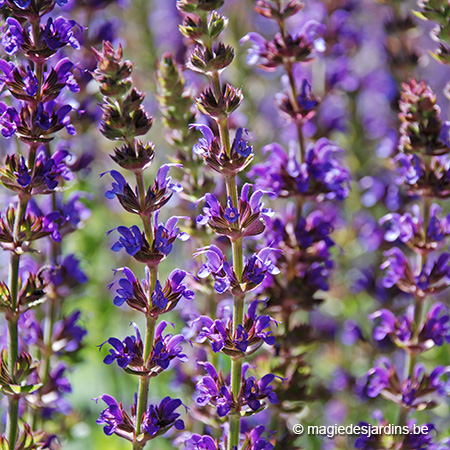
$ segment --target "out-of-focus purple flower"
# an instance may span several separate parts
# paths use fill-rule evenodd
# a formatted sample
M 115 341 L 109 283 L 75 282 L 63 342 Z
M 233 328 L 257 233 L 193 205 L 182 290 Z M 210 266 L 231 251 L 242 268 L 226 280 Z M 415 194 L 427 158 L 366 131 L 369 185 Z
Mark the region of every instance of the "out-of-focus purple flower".
M 255 179 L 258 187 L 274 192 L 283 197 L 299 195 L 314 196 L 318 201 L 328 199 L 344 200 L 349 193 L 350 174 L 347 168 L 342 165 L 336 156 L 342 153 L 341 149 L 325 138 L 321 138 L 314 145 L 309 147 L 305 156 L 305 162 L 300 164 L 293 152 L 289 156 L 279 144 L 271 144 L 263 149 L 269 156 L 265 163 L 255 164 L 249 175 Z
M 16 177 L 17 181 L 22 187 L 26 187 L 30 184 L 31 180 L 31 171 L 27 166 L 25 160 L 25 159 L 22 155 L 20 158 L 20 163 L 18 169 L 14 174 Z
M 311 85 L 306 78 L 302 82 L 302 84 L 299 97 L 298 98 L 299 105 L 307 111 L 311 111 L 318 103 L 317 99 L 315 97 L 311 96 L 311 90 L 312 92 Z
M 18 113 L 15 108 L 9 106 L 2 102 L 0 102 L 0 120 L 1 132 L 4 138 L 8 139 L 16 133 L 17 129 L 21 124 L 21 120 Z
M 89 280 L 86 275 L 80 267 L 80 263 L 78 259 L 73 255 L 69 254 L 70 255 L 65 256 L 59 265 L 51 269 L 47 272 L 49 280 L 55 287 L 59 287 L 66 286 L 72 288 L 85 283 Z
M 347 319 L 344 323 L 342 327 L 341 340 L 344 345 L 351 346 L 355 345 L 358 341 L 363 340 L 363 335 L 361 330 L 356 321 L 351 319 Z
M 70 315 L 55 323 L 52 335 L 52 348 L 54 352 L 75 352 L 81 348 L 83 338 L 87 333 L 86 329 L 82 328 L 79 324 L 79 320 L 81 315 L 81 312 L 77 310 L 70 314 Z
M 1 42 L 3 47 L 5 51 L 8 55 L 14 55 L 21 47 L 25 42 L 24 31 L 22 27 L 18 21 L 13 17 L 7 17 L 6 22 L 7 30 L 3 34 Z
M 376 397 L 385 389 L 390 386 L 390 378 L 394 373 L 394 369 L 389 359 L 384 356 L 376 361 L 376 366 L 369 370 L 366 376 L 367 384 L 367 394 L 370 398 Z
M 325 42 L 321 36 L 325 31 L 325 26 L 313 20 L 305 22 L 298 34 L 292 36 L 288 34 L 283 38 L 281 34 L 277 33 L 272 41 L 266 41 L 260 34 L 253 32 L 249 33 L 240 40 L 241 45 L 248 41 L 252 44 L 248 52 L 247 63 L 251 65 L 256 65 L 268 71 L 272 71 L 283 64 L 288 61 L 283 55 L 283 51 L 290 51 L 290 57 L 295 61 L 307 62 L 311 60 L 313 51 L 322 52 L 325 50 Z
M 432 400 L 433 394 L 445 397 L 448 395 L 450 386 L 448 374 L 449 369 L 442 366 L 437 366 L 428 376 L 422 364 L 415 364 L 412 375 L 403 381 L 401 381 L 395 368 L 387 357 L 383 357 L 376 362 L 376 366 L 369 370 L 366 376 L 366 391 L 368 396 L 374 398 L 381 394 L 398 404 L 406 407 L 420 410 L 426 408 L 431 408 L 437 404 Z
M 368 316 L 370 320 L 374 321 L 375 325 L 373 331 L 373 338 L 378 341 L 382 341 L 388 336 L 398 339 L 398 343 L 404 343 L 409 341 L 412 336 L 412 325 L 414 318 L 414 310 L 408 307 L 407 313 L 400 318 L 397 318 L 390 310 L 382 309 L 373 313 Z
M 184 445 L 186 450 L 219 450 L 218 446 L 212 437 L 207 435 L 203 436 L 196 434 L 192 434 L 188 439 L 184 441 Z
M 441 291 L 450 285 L 450 253 L 443 253 L 434 261 L 428 261 L 423 265 L 419 274 L 415 276 L 408 260 L 400 249 L 395 247 L 383 253 L 388 259 L 379 267 L 386 271 L 383 280 L 383 285 L 389 288 L 395 285 L 404 292 L 409 293 L 413 293 L 422 297 L 427 294 Z
M 73 29 L 76 26 L 80 26 L 73 20 L 67 20 L 62 17 L 58 17 L 53 20 L 53 18 L 49 17 L 42 34 L 43 39 L 49 48 L 55 51 L 69 44 L 71 46 L 75 49 L 79 49 L 80 47 L 79 43 L 74 34 Z
M 41 413 L 44 418 L 50 419 L 55 411 L 64 414 L 69 414 L 72 409 L 64 397 L 64 394 L 72 393 L 72 388 L 69 381 L 65 376 L 67 369 L 66 365 L 62 363 L 58 363 L 50 372 L 48 382 L 41 388 L 42 392 L 40 396 L 42 402 Z
M 443 342 L 450 343 L 450 319 L 448 307 L 439 302 L 435 302 L 431 307 L 427 313 L 424 323 L 419 333 L 419 341 L 427 341 L 431 340 L 435 345 L 440 346 L 445 343 Z
M 422 251 L 434 251 L 442 246 L 444 238 L 450 234 L 450 216 L 440 217 L 442 213 L 441 208 L 436 204 L 430 205 L 428 227 L 424 231 L 424 222 L 418 205 L 413 205 L 412 209 L 412 213 L 405 213 L 402 215 L 395 213 L 389 214 L 380 219 L 380 225 L 383 225 L 385 229 L 385 239 L 389 242 L 393 242 L 399 240 Z
M 422 174 L 422 170 L 420 160 L 417 155 L 407 155 L 403 153 L 399 153 L 394 159 L 397 165 L 397 170 L 398 174 L 397 183 L 400 184 L 409 184 L 414 185 L 420 178 Z
M 248 51 L 247 58 L 247 64 L 251 65 L 255 65 L 259 63 L 262 56 L 266 51 L 268 43 L 260 34 L 254 32 L 250 32 L 239 41 L 241 45 L 246 42 L 250 42 L 251 46 Z

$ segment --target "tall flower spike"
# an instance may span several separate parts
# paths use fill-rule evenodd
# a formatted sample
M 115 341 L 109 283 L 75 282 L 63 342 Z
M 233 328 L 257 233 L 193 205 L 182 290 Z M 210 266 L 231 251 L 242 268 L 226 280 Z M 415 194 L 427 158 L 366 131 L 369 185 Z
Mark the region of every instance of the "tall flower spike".
M 153 186 L 146 188 L 144 174 L 154 160 L 155 146 L 151 143 L 144 144 L 136 137 L 147 133 L 154 122 L 143 106 L 144 95 L 134 88 L 131 76 L 134 64 L 123 60 L 121 46 L 116 51 L 109 42 L 104 42 L 102 52 L 95 51 L 98 62 L 94 77 L 100 85 L 100 90 L 104 97 L 101 132 L 110 140 L 122 142 L 121 147 L 115 149 L 112 160 L 135 177 L 134 189 L 121 172 L 114 170 L 109 172 L 114 181 L 105 195 L 108 199 L 117 199 L 124 210 L 140 217 L 143 227 L 143 232 L 137 224 L 130 227 L 119 226 L 107 234 L 117 231 L 119 238 L 111 248 L 115 253 L 123 250 L 138 262 L 145 265 L 145 277 L 141 282 L 127 266 L 118 270 L 125 275 L 118 282 L 114 304 L 119 307 L 125 304 L 145 317 L 146 327 L 144 333 L 135 325 L 135 335 L 126 337 L 123 341 L 112 337 L 106 341 L 112 347 L 104 360 L 107 365 L 116 362 L 127 374 L 136 376 L 139 381 L 138 394 L 129 416 L 111 396 L 104 395 L 108 408 L 101 413 L 97 423 L 105 425 L 104 430 L 107 435 L 114 434 L 132 442 L 134 449 L 143 449 L 148 441 L 161 435 L 173 427 L 180 430 L 185 427 L 176 410 L 181 404 L 181 400 L 164 398 L 159 405 L 148 405 L 149 380 L 168 368 L 173 358 L 183 362 L 187 358 L 181 345 L 185 338 L 181 335 L 162 334 L 167 325 L 165 321 L 158 322 L 159 316 L 173 310 L 182 297 L 192 299 L 195 295 L 182 283 L 187 273 L 178 269 L 173 271 L 163 287 L 158 277 L 158 265 L 171 254 L 175 239 L 185 240 L 190 237 L 178 227 L 179 217 L 171 217 L 165 223 L 158 221 L 159 212 L 169 201 L 174 193 L 182 191 L 180 183 L 173 183 L 169 174 L 170 166 L 182 167 L 178 164 L 162 164 L 156 173 Z
M 58 144 L 55 149 L 52 142 L 64 135 L 67 139 L 77 134 L 71 119 L 79 102 L 79 87 L 75 80 L 71 49 L 79 49 L 78 37 L 82 36 L 83 28 L 74 21 L 59 15 L 60 9 L 67 2 L 62 0 L 29 1 L 5 0 L 0 5 L 7 18 L 1 32 L 1 41 L 7 57 L 0 61 L 0 79 L 6 103 L 0 102 L 0 129 L 4 140 L 9 139 L 16 141 L 15 153 L 7 155 L 0 167 L 0 183 L 14 195 L 8 209 L 0 214 L 1 248 L 10 254 L 9 281 L 2 284 L 3 299 L 1 308 L 8 324 L 8 349 L 3 354 L 2 368 L 12 375 L 13 392 L 8 392 L 8 410 L 6 435 L 1 437 L 2 446 L 13 449 L 49 447 L 56 437 L 48 437 L 39 430 L 47 428 L 46 423 L 49 419 L 66 417 L 70 412 L 70 406 L 64 396 L 72 390 L 64 372 L 68 367 L 57 361 L 62 357 L 73 357 L 80 348 L 86 331 L 78 323 L 80 312 L 73 312 L 64 317 L 61 311 L 67 311 L 64 301 L 78 286 L 86 282 L 87 278 L 74 255 L 64 255 L 64 238 L 79 227 L 87 217 L 86 208 L 78 205 L 76 199 L 81 195 L 75 193 L 67 199 L 60 191 L 75 178 L 76 167 L 71 165 L 75 158 L 69 149 Z M 67 427 L 62 418 L 53 429 L 57 434 L 63 434 Z M 39 355 L 39 361 L 33 360 L 30 355 Z M 42 310 L 34 316 L 34 308 Z
M 396 314 L 386 307 L 368 316 L 374 322 L 373 339 L 385 348 L 388 344 L 399 352 L 404 352 L 408 362 L 406 373 L 402 374 L 388 357 L 380 358 L 368 372 L 362 384 L 362 393 L 371 398 L 382 396 L 398 405 L 399 411 L 398 423 L 403 426 L 409 426 L 412 413 L 434 408 L 440 403 L 439 397 L 446 394 L 448 387 L 448 367 L 438 366 L 428 372 L 418 360 L 421 354 L 436 346 L 441 346 L 448 342 L 448 312 L 446 307 L 432 298 L 449 287 L 449 267 L 450 255 L 447 250 L 447 217 L 441 217 L 441 208 L 431 202 L 432 198 L 446 197 L 445 176 L 449 150 L 446 140 L 446 123 L 442 119 L 436 96 L 424 81 L 419 82 L 413 79 L 402 85 L 399 116 L 401 121 L 398 154 L 393 158 L 399 175 L 396 181 L 410 194 L 421 194 L 413 198 L 402 214 L 392 213 L 380 219 L 380 223 L 384 229 L 384 237 L 390 248 L 384 252 L 385 259 L 380 268 L 384 270 L 383 285 L 387 288 L 395 288 L 407 294 L 410 303 L 404 312 Z M 399 441 L 402 449 L 414 444 L 407 437 L 402 437 Z M 426 437 L 423 445 L 433 445 Z
M 219 417 L 229 416 L 229 432 L 222 437 L 229 450 L 239 449 L 241 421 L 238 413 L 245 405 L 240 403 L 243 385 L 243 359 L 250 353 L 257 350 L 265 340 L 273 345 L 273 340 L 264 330 L 269 326 L 265 318 L 257 325 L 251 308 L 246 316 L 245 295 L 262 284 L 266 277 L 280 273 L 273 262 L 275 250 L 269 246 L 245 258 L 245 238 L 261 235 L 265 229 L 265 219 L 273 214 L 271 208 L 265 208 L 261 200 L 265 193 L 271 194 L 272 189 L 259 190 L 255 187 L 252 194 L 250 185 L 238 186 L 238 177 L 252 162 L 254 155 L 253 146 L 250 142 L 249 131 L 238 126 L 232 139 L 231 132 L 231 118 L 243 100 L 242 91 L 221 80 L 221 75 L 234 60 L 234 50 L 219 39 L 229 20 L 213 9 L 216 2 L 211 2 L 211 12 L 203 11 L 198 2 L 178 2 L 177 7 L 187 15 L 180 29 L 183 34 L 197 43 L 188 58 L 187 67 L 206 76 L 209 84 L 202 89 L 196 100 L 198 110 L 209 118 L 209 123 L 195 123 L 190 126 L 203 134 L 191 150 L 201 157 L 207 166 L 219 174 L 226 187 L 226 196 L 205 193 L 198 202 L 203 202 L 203 213 L 197 217 L 197 225 L 208 225 L 217 236 L 227 236 L 232 249 L 232 260 L 227 258 L 223 249 L 211 242 L 201 247 L 195 255 L 204 258 L 197 276 L 202 280 L 211 276 L 214 280 L 214 288 L 219 295 L 228 292 L 233 295 L 233 320 L 226 323 L 205 316 L 192 323 L 194 329 L 199 326 L 197 341 L 210 340 L 214 351 L 221 351 L 231 357 L 231 372 L 230 381 L 218 374 L 212 365 L 205 363 L 205 368 L 211 375 L 198 384 L 197 404 L 205 407 L 209 402 L 215 409 Z M 254 407 L 257 403 L 257 399 L 249 401 Z M 245 408 L 250 415 L 254 410 Z

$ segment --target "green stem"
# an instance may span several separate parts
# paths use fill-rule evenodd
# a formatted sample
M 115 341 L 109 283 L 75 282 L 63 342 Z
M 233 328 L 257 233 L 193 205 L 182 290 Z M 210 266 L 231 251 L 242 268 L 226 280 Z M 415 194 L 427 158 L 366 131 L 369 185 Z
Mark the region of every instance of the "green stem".
M 139 437 L 142 417 L 147 408 L 149 387 L 149 376 L 143 376 L 139 378 L 139 385 L 138 400 L 136 412 L 136 429 L 137 435 Z M 146 363 L 153 347 L 154 336 L 156 324 L 156 319 L 151 316 L 147 317 L 146 332 L 144 346 L 144 353 L 143 358 Z M 143 445 L 136 441 L 133 444 L 133 449 L 142 449 Z
M 18 356 L 18 318 L 15 313 L 11 318 L 8 319 L 8 369 L 13 377 L 14 366 Z M 8 441 L 13 449 L 17 440 L 18 430 L 18 422 L 19 418 L 18 414 L 19 402 L 19 398 L 15 397 L 9 397 L 9 401 L 7 423 L 7 431 Z M 10 285 L 11 301 L 14 312 L 16 310 L 18 289 L 19 271 L 19 263 L 20 257 L 14 253 L 11 258 L 10 271 Z
M 141 216 L 147 241 L 151 247 L 154 238 L 151 223 L 151 215 L 144 215 L 145 205 L 145 200 L 146 192 L 144 179 L 142 170 L 135 173 L 136 177 L 137 189 L 141 207 Z M 150 380 L 148 376 L 143 376 L 139 378 L 139 385 L 138 398 L 136 412 L 136 438 L 139 436 L 142 421 L 142 417 L 147 408 L 148 401 L 149 385 Z M 149 357 L 153 349 L 156 324 L 156 318 L 149 315 L 147 316 L 143 356 L 144 364 L 147 365 Z M 154 290 L 158 276 L 158 270 L 156 266 L 150 269 L 150 284 L 148 294 L 148 301 L 150 305 Z M 135 439 L 133 443 L 133 450 L 141 450 L 145 445 L 139 442 Z
M 19 414 L 19 402 L 18 398 L 11 398 L 8 409 L 7 433 L 8 438 L 8 442 L 12 444 L 11 448 L 15 448 L 16 441 L 17 441 L 18 432 L 19 426 L 18 428 Z
M 243 358 L 232 358 L 231 363 L 231 388 L 233 396 L 238 402 L 241 388 L 242 376 L 242 370 Z M 228 448 L 229 450 L 233 450 L 236 446 L 238 449 L 240 433 L 240 413 L 238 410 L 235 414 L 230 416 L 230 430 Z M 243 324 L 243 318 L 244 296 L 236 296 L 234 306 L 234 315 L 233 328 L 235 333 L 237 326 L 237 324 Z

